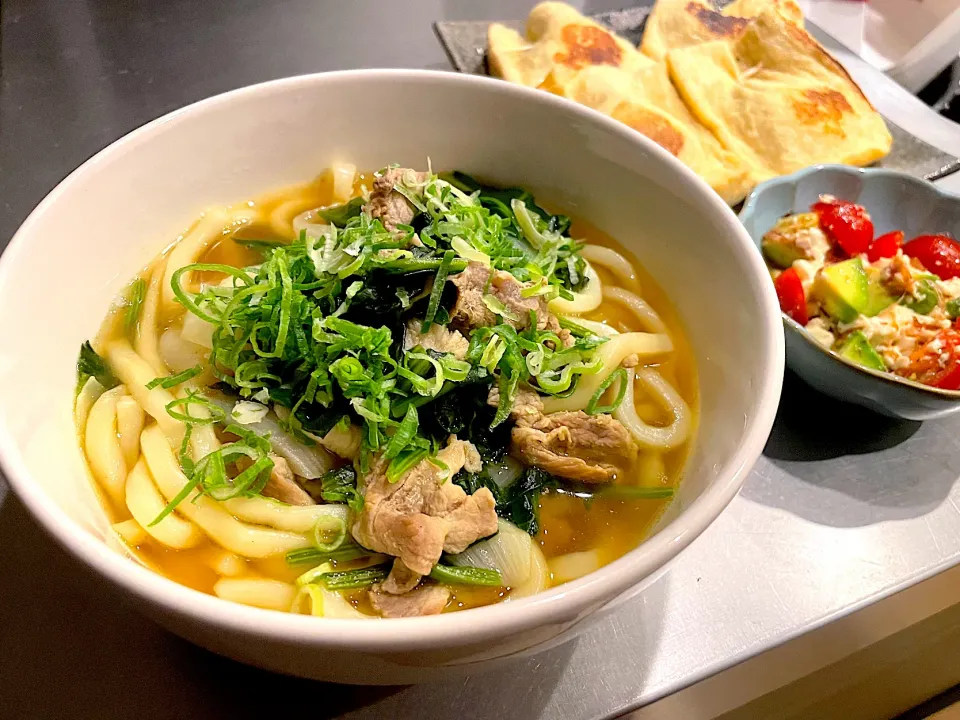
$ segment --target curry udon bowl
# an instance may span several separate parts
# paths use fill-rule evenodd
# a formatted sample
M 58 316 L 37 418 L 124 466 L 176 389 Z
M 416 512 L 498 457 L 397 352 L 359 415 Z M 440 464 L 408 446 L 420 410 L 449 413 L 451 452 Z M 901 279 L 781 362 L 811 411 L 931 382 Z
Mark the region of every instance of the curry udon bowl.
M 734 497 L 764 445 L 775 415 L 783 374 L 783 342 L 778 305 L 764 267 L 737 218 L 699 178 L 647 138 L 592 111 L 553 96 L 490 79 L 416 71 L 356 71 L 291 78 L 245 88 L 192 105 L 144 126 L 93 157 L 52 191 L 22 226 L 0 261 L 0 328 L 9 340 L 0 352 L 4 391 L 0 404 L 0 457 L 7 478 L 30 512 L 61 544 L 160 624 L 193 642 L 240 661 L 291 674 L 347 683 L 409 683 L 452 673 L 475 672 L 479 665 L 543 648 L 587 627 L 587 617 L 652 583 L 678 553 L 704 531 Z M 670 296 L 692 346 L 700 387 L 700 426 L 677 496 L 643 544 L 595 572 L 527 598 L 431 617 L 361 621 L 288 614 L 235 604 L 182 586 L 125 557 L 95 496 L 79 448 L 72 415 L 78 346 L 96 332 L 106 308 L 127 280 L 207 206 L 234 202 L 311 178 L 334 160 L 348 160 L 363 169 L 393 163 L 424 168 L 428 157 L 434 168 L 460 169 L 493 183 L 526 187 L 552 206 L 585 219 L 625 245 Z

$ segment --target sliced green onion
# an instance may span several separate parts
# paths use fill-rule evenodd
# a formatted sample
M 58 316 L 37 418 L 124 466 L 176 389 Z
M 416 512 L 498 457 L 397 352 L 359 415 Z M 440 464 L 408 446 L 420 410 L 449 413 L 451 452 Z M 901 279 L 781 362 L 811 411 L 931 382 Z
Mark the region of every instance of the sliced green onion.
M 513 406 L 517 388 L 519 381 L 519 375 L 515 374 L 509 375 L 505 373 L 501 373 L 498 382 L 498 387 L 500 395 L 497 410 L 494 418 L 490 425 L 491 429 L 496 427 L 506 420 Z
M 398 373 L 412 383 L 418 394 L 431 397 L 436 396 L 442 388 L 445 380 L 445 373 L 442 363 L 435 358 L 425 353 L 408 352 L 405 359 L 409 362 L 418 360 L 426 362 L 434 371 L 434 376 L 430 378 L 425 378 L 406 367 L 398 367 Z
M 383 453 L 384 459 L 392 459 L 399 455 L 402 450 L 407 447 L 416 433 L 419 426 L 418 414 L 416 408 L 411 404 L 407 409 L 403 419 L 388 443 Z
M 518 224 L 526 239 L 534 249 L 539 251 L 548 243 L 556 239 L 545 236 L 537 229 L 534 218 L 527 209 L 525 203 L 521 200 L 515 198 L 511 200 L 511 208 Z
M 443 373 L 444 381 L 461 382 L 465 380 L 471 369 L 470 363 L 462 360 L 458 360 L 451 354 L 447 354 L 439 361 L 443 369 Z
M 436 564 L 428 576 L 441 583 L 493 587 L 503 586 L 503 581 L 500 571 L 491 569 L 465 566 L 448 566 Z
M 955 298 L 948 301 L 945 306 L 945 309 L 948 315 L 952 319 L 957 319 L 960 315 L 960 298 Z
M 200 394 L 193 392 L 184 397 L 175 399 L 165 406 L 166 412 L 173 418 L 189 424 L 206 425 L 224 421 L 226 416 L 222 409 Z M 192 404 L 205 408 L 209 413 L 208 417 L 189 415 L 189 408 Z M 175 408 L 183 408 L 187 412 L 181 412 Z
M 200 477 L 195 475 L 194 477 L 190 478 L 180 491 L 164 508 L 160 513 L 147 527 L 152 527 L 156 525 L 169 515 L 181 502 L 187 498 L 200 482 Z
M 395 483 L 409 470 L 422 460 L 427 457 L 429 453 L 425 450 L 420 448 L 415 448 L 402 451 L 390 462 L 386 474 L 388 482 Z
M 344 543 L 347 534 L 346 525 L 342 518 L 330 514 L 319 517 L 312 531 L 312 537 L 316 550 L 322 553 L 333 553 Z
M 479 364 L 492 372 L 499 362 L 506 350 L 506 341 L 498 335 L 484 348 Z
M 586 405 L 585 412 L 590 415 L 607 414 L 611 414 L 619 407 L 623 400 L 627 390 L 628 376 L 627 370 L 623 367 L 619 367 L 606 378 L 602 382 L 592 396 Z M 598 406 L 599 401 L 606 391 L 614 382 L 619 382 L 617 394 L 615 398 L 611 404 L 604 406 Z
M 146 389 L 153 389 L 159 387 L 166 389 L 170 389 L 195 377 L 203 372 L 203 368 L 199 365 L 172 376 L 155 378 L 145 385 Z
M 199 318 L 216 325 L 220 323 L 221 318 L 215 317 L 207 313 L 198 306 L 195 300 L 195 295 L 188 294 L 182 287 L 180 280 L 183 274 L 190 272 L 219 272 L 228 274 L 248 286 L 253 285 L 253 280 L 245 271 L 229 265 L 221 264 L 195 263 L 180 268 L 173 273 L 171 280 L 172 289 L 176 298 L 182 305 Z
M 485 306 L 492 312 L 497 315 L 502 317 L 507 320 L 514 322 L 518 322 L 521 318 L 517 313 L 507 308 L 501 300 L 490 293 L 482 295 L 482 300 Z
M 536 350 L 529 352 L 524 358 L 527 369 L 531 376 L 537 376 L 541 370 L 544 358 L 544 349 L 541 347 Z
M 467 260 L 480 263 L 487 267 L 491 267 L 491 260 L 490 256 L 478 250 L 472 246 L 464 239 L 458 236 L 451 241 L 451 247 L 459 255 Z
M 446 251 L 438 268 L 433 287 L 430 296 L 426 313 L 421 328 L 423 332 L 427 332 L 435 317 L 438 309 L 441 297 L 454 256 L 454 251 Z
M 142 278 L 137 278 L 130 286 L 127 295 L 127 306 L 124 312 L 124 326 L 127 331 L 131 330 L 138 322 L 141 312 L 142 307 L 146 294 L 146 281 Z

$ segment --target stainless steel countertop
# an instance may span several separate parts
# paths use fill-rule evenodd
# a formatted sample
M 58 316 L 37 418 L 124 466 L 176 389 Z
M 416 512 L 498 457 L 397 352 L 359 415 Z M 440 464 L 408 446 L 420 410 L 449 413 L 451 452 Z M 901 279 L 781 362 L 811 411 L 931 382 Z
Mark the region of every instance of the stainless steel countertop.
M 740 496 L 702 537 L 680 556 L 662 580 L 570 643 L 469 681 L 404 688 L 341 688 L 273 675 L 214 656 L 162 631 L 116 600 L 102 582 L 81 569 L 45 536 L 0 484 L 0 718 L 256 717 L 281 706 L 323 717 L 495 717 L 587 719 L 609 717 L 655 699 L 956 564 L 960 556 L 960 418 L 924 424 L 895 422 L 827 400 L 788 375 L 780 414 L 766 451 Z M 217 92 L 279 76 L 330 69 L 381 66 L 448 67 L 429 25 L 433 20 L 522 17 L 533 2 L 417 1 L 290 2 L 185 0 L 112 2 L 36 0 L 3 0 L 2 89 L 0 96 L 0 237 L 5 241 L 40 198 L 81 161 L 132 128 L 169 110 Z M 884 88 L 882 109 L 897 123 L 947 151 L 960 153 L 960 131 L 948 123 L 919 118 L 915 99 Z M 585 3 L 591 12 L 623 6 L 624 0 Z M 957 175 L 944 183 L 960 188 Z

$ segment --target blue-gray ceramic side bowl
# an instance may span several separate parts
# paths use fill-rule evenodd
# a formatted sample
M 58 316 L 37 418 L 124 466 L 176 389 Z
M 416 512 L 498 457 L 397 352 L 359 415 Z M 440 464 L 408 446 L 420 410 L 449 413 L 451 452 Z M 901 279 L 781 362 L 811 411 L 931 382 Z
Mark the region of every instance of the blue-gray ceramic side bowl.
M 920 234 L 945 233 L 960 238 L 960 197 L 944 193 L 929 182 L 898 172 L 881 169 L 863 169 L 838 165 L 819 165 L 767 181 L 756 188 L 745 201 L 739 217 L 759 250 L 762 237 L 784 215 L 791 212 L 806 212 L 822 193 L 864 205 L 872 217 L 876 236 L 894 230 L 902 230 L 908 240 Z M 858 404 L 889 416 L 913 420 L 927 420 L 960 411 L 960 392 L 936 389 L 886 373 L 867 369 L 845 359 L 816 342 L 800 324 L 783 314 L 787 365 L 814 388 L 838 399 Z

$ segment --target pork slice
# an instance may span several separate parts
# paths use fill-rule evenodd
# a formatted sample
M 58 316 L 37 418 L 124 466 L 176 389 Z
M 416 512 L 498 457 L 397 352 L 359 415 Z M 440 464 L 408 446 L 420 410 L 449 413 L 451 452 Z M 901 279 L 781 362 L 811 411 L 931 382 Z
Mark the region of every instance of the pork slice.
M 558 476 L 590 483 L 610 482 L 636 457 L 637 447 L 629 432 L 619 421 L 608 415 L 589 415 L 581 411 L 556 413 L 545 415 L 528 425 L 517 425 L 511 432 L 511 453 L 526 465 L 533 465 Z
M 516 392 L 513 405 L 510 412 L 510 416 L 518 426 L 527 426 L 532 425 L 543 417 L 543 403 L 537 392 L 526 386 L 519 386 Z M 497 386 L 493 385 L 488 395 L 487 403 L 494 407 L 499 405 L 500 394 Z
M 402 194 L 394 190 L 394 186 L 401 183 L 406 179 L 413 179 L 417 182 L 423 182 L 428 174 L 405 168 L 389 168 L 375 178 L 368 201 L 364 206 L 363 210 L 374 219 L 379 219 L 386 230 L 395 231 L 398 225 L 409 225 L 416 215 L 417 210 Z
M 291 505 L 303 506 L 316 504 L 312 497 L 298 484 L 293 473 L 285 459 L 272 453 L 269 457 L 273 460 L 274 466 L 267 482 L 261 491 L 262 495 L 272 498 Z
M 496 533 L 497 527 L 494 498 L 488 489 L 482 488 L 471 496 L 449 479 L 461 469 L 467 460 L 467 444 L 451 436 L 447 446 L 436 456 L 446 467 L 446 471 L 426 458 L 392 484 L 386 478 L 387 460 L 377 459 L 363 480 L 364 508 L 350 528 L 354 538 L 364 547 L 400 558 L 408 569 L 421 575 L 428 575 L 443 551 L 458 552 L 467 544 Z
M 413 617 L 440 614 L 450 598 L 450 591 L 445 587 L 438 585 L 423 585 L 402 595 L 396 595 L 384 592 L 375 587 L 369 594 L 371 605 L 382 616 L 387 618 Z
M 465 456 L 463 465 L 463 469 L 470 473 L 478 473 L 482 471 L 483 467 L 483 463 L 481 455 L 475 445 L 468 441 L 464 441 L 464 446 Z
M 411 320 L 407 325 L 404 340 L 404 349 L 409 350 L 419 345 L 426 350 L 432 350 L 438 352 L 451 354 L 459 360 L 463 360 L 466 356 L 469 346 L 469 342 L 463 334 L 456 330 L 452 330 L 440 324 L 433 323 L 427 332 L 423 333 L 421 329 L 422 325 L 420 320 Z
M 402 595 L 414 589 L 420 581 L 421 575 L 412 571 L 398 558 L 394 560 L 390 573 L 387 578 L 379 587 L 384 592 L 395 595 Z
M 483 300 L 484 294 L 490 294 L 502 303 L 517 319 L 503 318 L 503 322 L 521 330 L 530 326 L 530 311 L 537 312 L 537 330 L 548 329 L 559 333 L 560 327 L 557 318 L 548 310 L 546 301 L 543 296 L 523 297 L 522 292 L 528 285 L 520 282 L 508 272 L 492 269 L 478 262 L 471 262 L 464 271 L 450 277 L 458 292 L 457 300 L 453 308 L 451 322 L 452 326 L 468 330 L 496 325 L 501 321 L 500 317 L 488 308 Z

